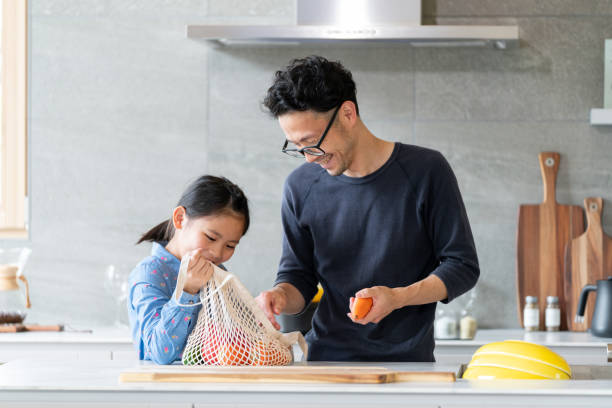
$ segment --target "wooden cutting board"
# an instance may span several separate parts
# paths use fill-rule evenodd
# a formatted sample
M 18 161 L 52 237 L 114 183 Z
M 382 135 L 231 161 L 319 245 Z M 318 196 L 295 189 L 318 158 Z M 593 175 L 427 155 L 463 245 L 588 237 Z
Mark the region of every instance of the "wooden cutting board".
M 565 246 L 571 239 L 576 237 L 584 231 L 583 213 L 580 206 L 557 204 L 556 199 L 556 180 L 560 159 L 559 153 L 551 152 L 543 152 L 538 155 L 544 188 L 544 199 L 541 204 L 531 205 L 520 205 L 517 235 L 517 285 L 519 321 L 523 326 L 523 311 L 526 296 L 537 296 L 540 310 L 540 330 L 545 330 L 545 323 L 544 314 L 547 296 L 558 296 L 561 312 L 561 330 L 567 329 L 564 281 L 564 268 Z
M 256 367 L 188 367 L 179 366 L 175 368 L 161 367 L 121 372 L 120 377 L 120 382 L 180 382 L 199 383 L 222 382 L 262 382 L 285 383 L 355 383 L 372 384 L 398 382 L 454 382 L 456 377 L 454 372 L 395 371 L 382 367 L 360 367 L 338 366 L 330 367 L 308 366 Z
M 63 331 L 64 328 L 63 325 L 49 325 L 27 324 L 7 324 L 3 325 L 0 325 L 0 333 L 12 333 L 28 331 Z
M 587 302 L 584 322 L 580 323 L 574 321 L 582 288 L 588 284 L 596 284 L 597 280 L 607 279 L 612 273 L 612 238 L 605 234 L 602 227 L 602 221 L 603 199 L 591 197 L 584 200 L 587 217 L 587 227 L 586 232 L 569 242 L 566 249 L 565 278 L 565 286 L 567 310 L 567 324 L 570 331 L 586 331 L 591 324 L 595 303 L 595 296 L 590 296 Z

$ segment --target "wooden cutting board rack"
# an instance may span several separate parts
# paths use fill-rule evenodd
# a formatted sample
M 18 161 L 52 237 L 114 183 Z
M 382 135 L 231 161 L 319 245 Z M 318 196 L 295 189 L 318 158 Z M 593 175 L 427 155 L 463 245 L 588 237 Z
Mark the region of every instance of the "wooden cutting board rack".
M 565 245 L 571 240 L 584 232 L 583 212 L 581 206 L 558 204 L 556 200 L 556 179 L 560 161 L 560 154 L 555 152 L 543 152 L 538 155 L 543 182 L 544 198 L 542 204 L 520 204 L 517 233 L 517 277 L 518 313 L 520 325 L 524 327 L 523 316 L 526 296 L 537 296 L 539 305 L 539 330 L 545 330 L 545 318 L 546 296 L 557 296 L 559 300 L 561 319 L 561 330 L 567 330 L 564 272 Z
M 455 372 L 431 371 L 399 371 L 381 367 L 345 366 L 312 366 L 246 367 L 239 366 L 229 367 L 193 367 L 179 366 L 175 367 L 153 366 L 148 366 L 132 371 L 125 371 L 120 374 L 119 382 L 155 382 L 222 383 L 233 382 L 260 383 L 264 382 L 279 383 L 350 383 L 373 384 L 400 382 L 454 382 L 456 378 Z

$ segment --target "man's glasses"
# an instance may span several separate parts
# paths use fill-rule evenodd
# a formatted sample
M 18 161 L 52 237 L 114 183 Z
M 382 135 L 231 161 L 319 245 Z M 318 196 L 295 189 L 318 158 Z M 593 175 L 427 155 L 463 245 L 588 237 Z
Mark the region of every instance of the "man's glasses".
M 293 157 L 301 158 L 305 157 L 305 154 L 316 156 L 324 156 L 326 153 L 320 146 L 322 143 L 333 123 L 342 104 L 340 104 L 335 110 L 321 137 L 316 145 L 308 146 L 304 147 L 300 149 L 294 148 L 287 148 L 289 143 L 286 139 L 281 151 Z

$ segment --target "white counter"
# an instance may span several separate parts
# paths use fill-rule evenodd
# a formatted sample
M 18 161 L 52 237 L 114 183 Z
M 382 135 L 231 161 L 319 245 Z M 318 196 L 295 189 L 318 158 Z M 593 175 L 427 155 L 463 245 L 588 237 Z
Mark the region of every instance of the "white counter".
M 104 327 L 93 329 L 91 333 L 73 332 L 38 332 L 0 333 L 0 363 L 21 358 L 55 359 L 68 360 L 97 359 L 137 361 L 137 353 L 133 346 L 128 327 Z M 549 347 L 561 355 L 571 364 L 605 364 L 608 360 L 608 349 L 612 342 L 612 338 L 601 338 L 592 336 L 585 332 L 526 332 L 522 330 L 502 329 L 504 330 L 479 330 L 473 340 L 436 340 L 435 356 L 437 362 L 455 364 L 467 364 L 476 349 L 487 343 L 509 339 L 516 339 L 538 343 Z
M 574 406 L 609 407 L 612 400 L 612 380 L 578 381 L 475 381 L 459 380 L 454 383 L 435 383 L 339 384 L 257 383 L 253 384 L 215 383 L 119 383 L 118 378 L 122 371 L 135 369 L 143 363 L 113 360 L 69 361 L 61 363 L 57 361 L 16 360 L 0 366 L 0 407 L 50 406 L 143 407 L 147 406 L 166 407 L 246 406 L 251 407 L 326 407 L 330 406 L 373 407 L 390 407 L 409 406 L 428 407 L 493 406 L 497 408 L 513 406 Z M 458 366 L 429 363 L 370 363 L 400 370 L 447 371 L 458 370 Z
M 473 353 L 481 346 L 488 343 L 506 340 L 522 340 L 537 343 L 548 347 L 562 356 L 571 364 L 606 364 L 612 357 L 610 353 L 612 349 L 612 338 L 606 338 L 596 337 L 586 332 L 529 332 L 518 329 L 501 329 L 499 330 L 479 330 L 473 340 L 436 340 L 435 356 L 437 362 L 450 363 L 468 363 Z

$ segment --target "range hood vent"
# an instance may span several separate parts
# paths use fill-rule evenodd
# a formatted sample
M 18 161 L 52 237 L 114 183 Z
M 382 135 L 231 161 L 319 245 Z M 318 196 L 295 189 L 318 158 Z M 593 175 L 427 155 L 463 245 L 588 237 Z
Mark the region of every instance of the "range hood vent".
M 297 0 L 297 25 L 187 25 L 187 37 L 215 41 L 225 45 L 259 43 L 343 43 L 384 42 L 403 43 L 418 47 L 425 46 L 448 47 L 452 46 L 483 47 L 506 49 L 518 47 L 519 38 L 518 26 L 509 25 L 493 26 L 464 25 L 460 26 L 430 25 L 421 25 L 421 0 Z

